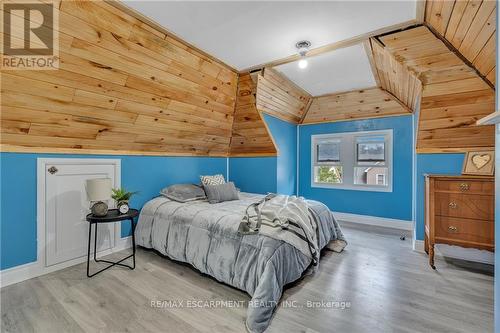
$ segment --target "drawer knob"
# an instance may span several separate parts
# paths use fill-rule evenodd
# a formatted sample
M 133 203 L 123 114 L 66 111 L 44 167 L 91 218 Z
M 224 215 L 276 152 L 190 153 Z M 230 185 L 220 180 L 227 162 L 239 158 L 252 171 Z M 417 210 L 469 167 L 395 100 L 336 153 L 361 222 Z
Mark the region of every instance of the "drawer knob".
M 458 228 L 454 226 L 449 226 L 448 229 L 450 232 L 457 232 L 458 230 Z
M 449 206 L 451 209 L 456 209 L 457 207 L 457 203 L 455 202 L 451 202 L 450 201 Z
M 461 183 L 459 186 L 460 190 L 463 191 L 468 191 L 470 187 L 471 186 L 467 183 Z

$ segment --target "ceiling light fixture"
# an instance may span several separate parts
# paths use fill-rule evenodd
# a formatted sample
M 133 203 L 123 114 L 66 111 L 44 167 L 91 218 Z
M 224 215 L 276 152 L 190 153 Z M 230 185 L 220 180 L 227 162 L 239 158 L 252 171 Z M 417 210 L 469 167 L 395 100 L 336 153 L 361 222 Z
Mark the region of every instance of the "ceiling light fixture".
M 298 51 L 298 53 L 302 59 L 298 61 L 298 65 L 300 69 L 304 69 L 308 66 L 308 62 L 305 58 L 306 55 L 309 50 L 311 44 L 308 40 L 304 40 L 296 43 L 296 47 Z

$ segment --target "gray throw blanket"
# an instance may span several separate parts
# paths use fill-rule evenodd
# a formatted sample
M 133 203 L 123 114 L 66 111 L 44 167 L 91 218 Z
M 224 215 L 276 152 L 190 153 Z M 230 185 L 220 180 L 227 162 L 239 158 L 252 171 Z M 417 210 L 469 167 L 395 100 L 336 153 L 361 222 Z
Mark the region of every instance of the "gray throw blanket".
M 305 254 L 286 241 L 259 233 L 246 235 L 240 235 L 238 229 L 248 207 L 262 200 L 264 195 L 240 193 L 240 200 L 230 201 L 216 204 L 200 201 L 184 203 L 172 201 L 164 197 L 158 197 L 146 203 L 141 212 L 136 230 L 137 244 L 147 248 L 152 248 L 173 259 L 191 264 L 201 272 L 209 275 L 222 282 L 247 292 L 252 298 L 247 311 L 246 325 L 249 332 L 261 333 L 269 326 L 275 309 L 281 297 L 284 286 L 300 278 L 312 263 L 311 252 Z M 339 226 L 329 209 L 319 202 L 306 200 L 307 207 L 316 214 L 317 222 L 317 236 L 318 250 L 328 246 L 339 253 L 346 244 Z
M 239 232 L 242 234 L 260 233 L 269 237 L 286 242 L 294 247 L 313 260 L 314 267 L 318 264 L 320 253 L 317 234 L 318 230 L 318 221 L 315 212 L 308 207 L 306 202 L 303 197 L 273 194 L 271 193 L 260 201 L 249 206 L 239 228 Z

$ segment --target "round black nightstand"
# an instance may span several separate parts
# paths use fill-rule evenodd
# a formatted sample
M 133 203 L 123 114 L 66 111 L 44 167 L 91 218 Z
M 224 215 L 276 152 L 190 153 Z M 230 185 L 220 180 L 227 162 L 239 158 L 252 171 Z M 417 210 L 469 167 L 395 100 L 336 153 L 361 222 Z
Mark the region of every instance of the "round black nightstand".
M 87 214 L 86 219 L 89 223 L 88 255 L 87 256 L 87 276 L 92 277 L 99 273 L 116 265 L 122 266 L 131 269 L 135 269 L 135 226 L 134 219 L 139 215 L 139 211 L 136 209 L 130 209 L 126 214 L 122 214 L 116 209 L 110 209 L 106 216 L 99 217 L 92 214 Z M 116 262 L 114 262 L 102 259 L 96 259 L 97 247 L 97 224 L 105 223 L 109 223 L 121 221 L 126 221 L 124 220 L 129 220 L 131 224 L 132 234 L 132 245 L 133 253 L 126 257 Z M 110 265 L 92 274 L 89 274 L 91 240 L 92 224 L 96 224 L 95 228 L 94 241 L 94 262 L 102 262 L 109 263 Z M 133 259 L 133 267 L 122 263 L 123 261 L 132 257 Z

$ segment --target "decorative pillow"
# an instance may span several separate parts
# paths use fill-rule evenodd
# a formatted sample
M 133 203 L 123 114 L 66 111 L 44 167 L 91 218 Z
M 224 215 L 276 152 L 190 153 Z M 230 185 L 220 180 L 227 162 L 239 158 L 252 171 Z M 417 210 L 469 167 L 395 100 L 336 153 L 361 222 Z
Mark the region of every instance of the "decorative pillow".
M 215 174 L 217 175 L 207 176 L 200 176 L 200 178 L 202 185 L 216 185 L 225 184 L 226 182 L 223 175 L 221 174 Z
M 206 199 L 206 195 L 204 190 L 201 186 L 192 184 L 175 184 L 165 188 L 160 191 L 160 194 L 174 201 L 181 202 L 183 203 L 198 200 L 202 200 Z
M 233 182 L 229 182 L 224 184 L 216 185 L 204 185 L 205 192 L 207 196 L 209 203 L 212 204 L 218 203 L 226 201 L 238 200 L 239 196 L 235 186 Z

